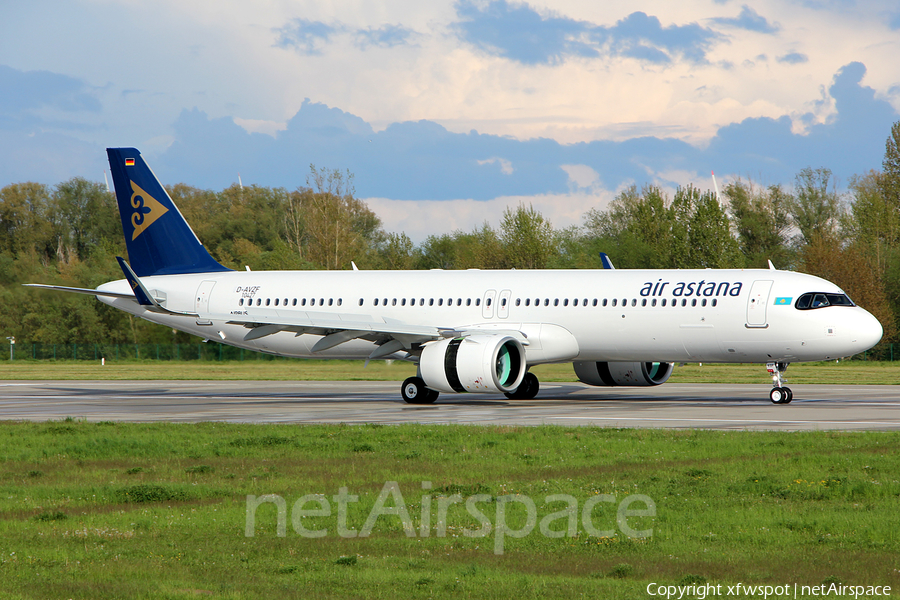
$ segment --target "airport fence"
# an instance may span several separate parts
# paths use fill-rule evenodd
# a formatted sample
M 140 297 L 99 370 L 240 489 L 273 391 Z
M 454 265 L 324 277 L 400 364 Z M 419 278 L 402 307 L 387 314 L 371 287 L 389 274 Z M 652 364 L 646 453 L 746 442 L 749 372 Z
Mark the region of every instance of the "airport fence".
M 69 360 L 100 361 L 104 359 L 111 361 L 130 360 L 141 361 L 146 360 L 169 361 L 233 361 L 256 360 L 283 360 L 284 358 L 213 342 L 185 344 L 100 344 L 94 343 L 72 344 L 47 344 L 43 343 L 23 344 L 15 344 L 7 358 L 11 360 Z
M 108 344 L 88 343 L 76 344 L 18 343 L 10 346 L 6 359 L 11 360 L 81 360 L 86 361 L 117 360 L 200 361 L 286 360 L 280 357 L 209 341 L 204 343 L 178 344 Z M 884 343 L 866 352 L 853 356 L 851 360 L 893 361 L 900 360 L 900 344 Z M 0 349 L 0 361 L 4 358 Z

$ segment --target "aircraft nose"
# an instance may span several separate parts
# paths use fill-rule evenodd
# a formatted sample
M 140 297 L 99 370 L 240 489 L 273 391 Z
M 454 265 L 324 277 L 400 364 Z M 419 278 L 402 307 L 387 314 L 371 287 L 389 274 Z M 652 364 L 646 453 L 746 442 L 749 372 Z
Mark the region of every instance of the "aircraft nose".
M 876 345 L 881 339 L 883 335 L 883 328 L 880 322 L 870 312 L 860 309 L 861 313 L 854 324 L 854 333 L 852 342 L 861 345 L 859 352 L 865 351 Z

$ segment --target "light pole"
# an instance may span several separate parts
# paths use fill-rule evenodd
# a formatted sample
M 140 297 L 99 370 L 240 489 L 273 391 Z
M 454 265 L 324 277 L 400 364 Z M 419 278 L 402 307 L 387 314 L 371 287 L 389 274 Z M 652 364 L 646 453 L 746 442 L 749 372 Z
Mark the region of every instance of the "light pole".
M 15 338 L 14 336 L 10 336 L 5 339 L 9 340 L 10 346 L 10 361 L 14 361 L 14 352 Z

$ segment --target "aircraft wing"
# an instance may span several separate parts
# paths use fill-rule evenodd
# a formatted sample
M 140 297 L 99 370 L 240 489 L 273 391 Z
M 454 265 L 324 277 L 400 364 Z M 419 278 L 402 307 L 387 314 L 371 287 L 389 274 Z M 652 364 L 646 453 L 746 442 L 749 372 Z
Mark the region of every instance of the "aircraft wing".
M 209 318 L 217 320 L 221 319 L 230 324 L 242 325 L 249 330 L 242 339 L 246 342 L 284 331 L 293 332 L 297 335 L 308 334 L 323 336 L 312 348 L 313 352 L 323 351 L 354 339 L 363 339 L 380 344 L 368 358 L 374 359 L 403 350 L 410 350 L 412 345 L 448 338 L 461 337 L 477 334 L 506 334 L 515 336 L 527 345 L 527 338 L 519 330 L 501 331 L 494 329 L 481 329 L 476 326 L 456 328 L 410 324 L 397 320 L 366 315 L 355 315 L 306 312 L 290 316 L 282 315 L 210 315 Z

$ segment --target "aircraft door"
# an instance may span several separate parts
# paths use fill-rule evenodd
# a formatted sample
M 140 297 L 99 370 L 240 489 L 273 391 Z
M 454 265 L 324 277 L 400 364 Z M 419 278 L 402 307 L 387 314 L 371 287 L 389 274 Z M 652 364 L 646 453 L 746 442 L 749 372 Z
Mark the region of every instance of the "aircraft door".
M 508 318 L 509 314 L 509 307 L 511 292 L 510 290 L 503 290 L 500 294 L 498 301 L 497 312 L 499 318 L 504 319 Z
M 766 314 L 769 294 L 773 283 L 770 279 L 763 281 L 755 281 L 751 288 L 747 309 L 747 327 L 756 328 L 763 328 L 767 327 L 767 316 Z
M 485 294 L 482 301 L 483 317 L 485 319 L 489 319 L 493 318 L 494 312 L 494 304 L 496 297 L 496 290 L 488 290 Z
M 207 280 L 201 282 L 196 294 L 195 312 L 201 315 L 209 312 L 209 305 L 211 292 L 216 282 Z

